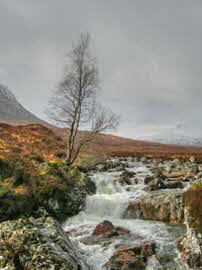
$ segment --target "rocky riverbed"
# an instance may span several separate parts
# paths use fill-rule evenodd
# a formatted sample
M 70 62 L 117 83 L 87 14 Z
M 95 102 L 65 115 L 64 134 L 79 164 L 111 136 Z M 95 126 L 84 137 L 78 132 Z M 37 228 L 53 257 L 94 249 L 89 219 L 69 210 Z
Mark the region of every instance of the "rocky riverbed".
M 144 269 L 149 270 L 160 269 L 164 270 L 171 269 L 181 270 L 192 269 L 200 269 L 200 260 L 199 255 L 201 251 L 198 247 L 200 244 L 197 236 L 190 241 L 190 228 L 187 222 L 189 211 L 184 202 L 184 196 L 193 184 L 200 182 L 202 167 L 193 157 L 186 161 L 181 161 L 177 159 L 164 161 L 144 158 L 138 159 L 131 158 L 123 159 L 112 159 L 104 164 L 97 166 L 94 171 L 90 173 L 90 177 L 96 185 L 97 190 L 95 195 L 88 196 L 85 209 L 75 216 L 66 221 L 63 227 L 72 241 L 77 246 L 81 253 L 84 261 L 93 269 L 101 270 L 102 269 L 111 270 Z M 197 250 L 197 256 L 193 254 Z
M 202 165 L 193 158 L 186 161 L 174 160 L 158 160 L 145 158 L 124 158 L 112 159 L 95 167 L 92 171 L 88 172 L 86 177 L 88 190 L 82 200 L 77 200 L 77 194 L 82 194 L 82 186 L 77 193 L 77 188 L 73 184 L 72 191 L 64 196 L 58 193 L 52 198 L 48 200 L 48 207 L 38 209 L 34 215 L 0 223 L 0 269 L 8 270 L 13 269 L 33 269 L 112 270 L 126 270 L 131 269 L 144 270 L 175 270 L 202 269 L 202 205 L 200 199 L 202 195 Z M 80 212 L 72 217 L 68 209 L 68 217 L 62 226 L 55 220 L 63 208 L 73 209 L 75 199 Z M 96 190 L 92 186 L 96 186 Z

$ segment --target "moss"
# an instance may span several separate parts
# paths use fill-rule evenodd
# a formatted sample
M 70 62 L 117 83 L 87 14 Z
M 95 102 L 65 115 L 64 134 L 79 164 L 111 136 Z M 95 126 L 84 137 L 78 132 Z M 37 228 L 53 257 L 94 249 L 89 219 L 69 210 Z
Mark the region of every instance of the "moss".
M 10 193 L 10 190 L 6 188 L 1 188 L 0 191 L 0 199 L 1 199 L 6 196 Z
M 0 183 L 0 221 L 15 218 L 22 215 L 28 215 L 40 206 L 46 206 L 49 199 L 53 197 L 54 194 L 61 194 L 60 196 L 65 196 L 65 194 L 69 193 L 76 187 L 86 186 L 85 175 L 76 167 L 69 167 L 62 161 L 53 161 L 40 164 L 36 163 L 29 163 L 27 159 L 22 160 L 22 159 L 11 158 L 10 160 L 4 160 L 1 165 L 4 169 L 2 175 L 2 180 Z
M 186 206 L 188 210 L 191 217 L 191 218 L 189 221 L 189 226 L 194 229 L 197 233 L 202 233 L 202 181 L 200 181 L 200 182 L 192 184 L 192 187 L 184 193 L 183 197 L 185 206 Z

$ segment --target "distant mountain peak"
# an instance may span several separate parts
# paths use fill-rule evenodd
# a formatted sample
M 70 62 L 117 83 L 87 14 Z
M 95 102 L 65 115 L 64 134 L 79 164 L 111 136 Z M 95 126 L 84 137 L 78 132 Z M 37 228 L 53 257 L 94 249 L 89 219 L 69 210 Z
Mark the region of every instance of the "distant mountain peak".
M 32 123 L 37 123 L 44 124 L 45 122 L 30 112 L 21 105 L 16 98 L 14 94 L 10 91 L 8 87 L 2 84 L 0 84 L 0 120 L 5 120 L 18 121 L 18 120 L 22 121 L 26 121 Z
M 16 97 L 15 96 L 8 88 L 8 87 L 2 84 L 0 84 L 0 98 L 2 98 L 10 100 L 17 101 Z

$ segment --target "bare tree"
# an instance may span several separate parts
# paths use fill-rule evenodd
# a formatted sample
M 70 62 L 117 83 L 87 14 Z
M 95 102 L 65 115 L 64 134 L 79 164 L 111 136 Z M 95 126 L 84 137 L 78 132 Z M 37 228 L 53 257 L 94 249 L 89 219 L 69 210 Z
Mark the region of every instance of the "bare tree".
M 61 124 L 69 129 L 69 135 L 67 141 L 67 163 L 70 165 L 74 163 L 84 145 L 92 141 L 99 133 L 116 128 L 119 122 L 119 117 L 108 109 L 105 108 L 97 102 L 97 94 L 99 90 L 98 70 L 96 60 L 92 55 L 90 47 L 91 39 L 89 34 L 81 34 L 77 46 L 76 44 L 68 55 L 68 63 L 65 69 L 63 78 L 54 92 L 54 94 L 50 101 L 50 105 L 48 111 L 49 116 L 56 122 Z M 82 126 L 86 128 L 90 128 L 89 132 L 78 141 L 78 131 Z

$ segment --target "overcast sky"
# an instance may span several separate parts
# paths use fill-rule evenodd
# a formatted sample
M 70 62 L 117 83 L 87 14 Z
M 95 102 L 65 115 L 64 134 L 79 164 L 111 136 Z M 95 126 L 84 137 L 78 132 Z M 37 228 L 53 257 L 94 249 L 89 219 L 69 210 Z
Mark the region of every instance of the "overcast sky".
M 61 78 L 65 60 L 65 55 L 71 48 L 73 42 L 78 39 L 79 33 L 88 31 L 93 39 L 93 43 L 98 60 L 103 93 L 103 100 L 115 111 L 122 114 L 122 123 L 117 134 L 129 137 L 139 137 L 158 133 L 159 131 L 172 129 L 176 127 L 190 134 L 201 135 L 202 123 L 202 0 L 176 0 L 101 0 L 20 0 L 16 1 L 0 0 L 0 31 L 1 35 L 0 48 L 0 82 L 8 86 L 24 106 L 41 118 L 45 118 L 44 112 L 52 90 Z

